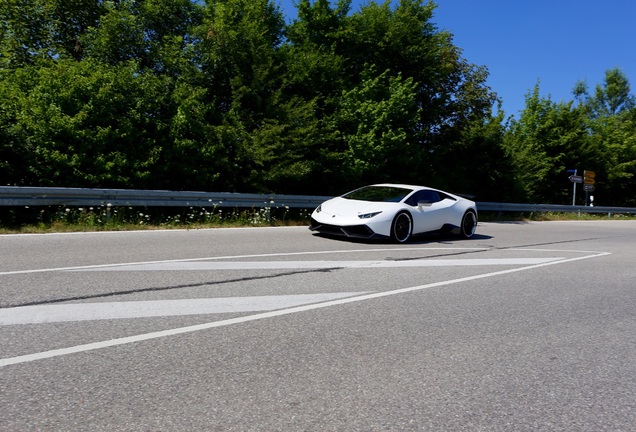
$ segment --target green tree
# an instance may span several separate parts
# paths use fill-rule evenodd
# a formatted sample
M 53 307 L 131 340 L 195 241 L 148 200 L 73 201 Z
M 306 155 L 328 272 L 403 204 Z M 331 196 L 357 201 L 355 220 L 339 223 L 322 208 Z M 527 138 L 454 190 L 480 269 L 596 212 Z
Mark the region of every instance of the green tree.
M 271 192 L 285 191 L 289 193 L 309 194 L 307 193 L 326 194 L 330 193 L 328 186 L 333 177 L 341 174 L 339 168 L 343 165 L 336 160 L 341 155 L 329 153 L 328 148 L 316 145 L 327 140 L 324 134 L 329 133 L 315 117 L 315 101 L 307 101 L 298 97 L 283 100 L 278 107 L 276 115 L 269 118 L 254 134 L 255 159 L 258 163 L 258 169 L 254 170 L 250 182 L 255 190 Z
M 162 80 L 148 76 L 137 76 L 135 64 L 112 67 L 90 62 L 60 61 L 54 67 L 19 69 L 10 75 L 18 85 L 14 92 L 12 117 L 14 121 L 7 129 L 11 136 L 29 156 L 29 166 L 23 168 L 28 175 L 23 179 L 32 185 L 51 186 L 114 187 L 134 187 L 148 184 L 150 168 L 157 158 L 162 146 L 158 141 L 166 129 L 161 117 L 162 106 L 165 102 L 165 84 Z
M 0 70 L 0 185 L 19 185 L 28 184 L 29 172 L 31 169 L 30 153 L 25 142 L 16 134 L 15 126 L 19 112 L 19 101 L 21 92 L 19 86 L 10 71 Z
M 83 48 L 80 38 L 90 28 L 96 26 L 103 9 L 103 2 L 99 0 L 4 0 L 0 4 L 0 46 L 1 64 L 5 67 L 17 67 L 60 58 L 72 58 L 80 61 L 83 55 Z
M 590 165 L 595 155 L 589 144 L 585 110 L 573 107 L 573 102 L 554 103 L 550 98 L 541 97 L 538 83 L 532 92 L 526 96 L 526 106 L 518 120 L 513 120 L 505 139 L 506 150 L 511 158 L 516 173 L 515 177 L 526 193 L 520 198 L 532 202 L 553 203 L 568 204 L 569 186 L 567 179 L 567 170 Z
M 189 0 L 122 0 L 115 2 L 104 2 L 97 22 L 83 32 L 79 38 L 79 43 L 85 56 L 112 65 L 133 60 L 144 70 L 148 70 L 158 74 L 167 73 L 177 78 L 182 71 L 178 66 L 183 64 L 183 58 L 191 60 L 191 48 L 195 41 L 189 30 L 201 23 L 203 16 L 203 7 L 196 2 Z
M 276 50 L 282 41 L 284 26 L 284 20 L 278 8 L 270 0 L 218 0 L 209 4 L 205 12 L 205 21 L 199 29 L 199 36 L 202 42 L 199 47 L 199 53 L 206 82 L 210 89 L 221 112 L 234 111 L 242 118 L 250 122 L 248 129 L 257 125 L 260 117 L 267 112 L 268 105 L 277 87 L 276 80 L 279 74 L 279 61 Z
M 597 181 L 595 194 L 597 202 L 609 205 L 634 205 L 636 201 L 632 192 L 636 186 L 636 100 L 631 93 L 629 81 L 621 69 L 615 68 L 606 71 L 603 83 L 596 86 L 593 94 L 589 94 L 586 82 L 577 82 L 573 92 L 579 103 L 579 107 L 586 112 L 590 146 L 595 150 L 594 159 L 587 164 L 587 169 L 597 172 Z
M 451 33 L 438 31 L 432 21 L 435 3 L 418 0 L 402 0 L 394 9 L 389 1 L 379 4 L 372 0 L 358 12 L 348 15 L 350 1 L 340 1 L 334 8 L 325 0 L 313 2 L 301 1 L 299 8 L 299 17 L 288 30 L 289 46 L 284 47 L 293 55 L 285 80 L 286 88 L 316 102 L 316 117 L 336 133 L 336 140 L 318 143 L 332 155 L 340 154 L 344 157 L 331 159 L 354 161 L 349 182 L 371 181 L 379 178 L 401 181 L 410 178 L 423 182 L 434 181 L 446 175 L 444 166 L 448 143 L 457 139 L 474 120 L 487 118 L 496 97 L 485 84 L 487 69 L 471 64 L 461 57 L 461 50 L 453 45 Z M 405 109 L 397 118 L 395 109 L 387 115 L 380 109 L 372 110 L 371 101 L 382 101 L 383 107 L 405 106 L 407 92 L 411 108 Z M 380 95 L 380 88 L 388 88 L 390 83 L 411 86 L 408 92 L 398 91 L 393 99 Z M 351 127 L 357 115 L 362 119 L 360 128 Z M 389 117 L 397 121 L 394 132 L 389 125 Z M 351 101 L 364 102 L 361 107 L 354 109 Z M 409 171 L 395 168 L 408 165 Z M 334 178 L 334 183 L 341 184 L 341 178 Z M 403 151 L 389 151 L 399 147 Z M 375 76 L 368 74 L 373 69 Z M 325 137 L 334 137 L 326 132 Z M 385 161 L 385 170 L 380 168 Z
M 223 152 L 228 168 L 221 177 L 233 180 L 227 184 L 233 190 L 243 190 L 254 187 L 251 182 L 262 178 L 262 171 L 265 167 L 261 146 L 262 136 L 270 135 L 277 129 L 269 127 L 277 122 L 276 116 L 280 111 L 279 104 L 280 73 L 281 61 L 277 50 L 283 40 L 284 20 L 279 8 L 269 0 L 219 0 L 206 5 L 203 22 L 194 30 L 198 42 L 195 48 L 195 59 L 201 70 L 197 84 L 207 90 L 207 103 L 214 107 L 214 115 L 208 118 L 211 126 L 212 139 L 225 148 Z
M 417 85 L 417 103 L 421 109 L 418 120 L 420 135 L 414 138 L 423 152 L 433 153 L 451 139 L 457 136 L 473 117 L 487 117 L 497 97 L 485 83 L 488 74 L 485 67 L 473 65 L 461 57 L 461 49 L 452 44 L 452 33 L 439 31 L 432 20 L 436 5 L 432 2 L 425 2 L 421 0 L 401 0 L 393 10 L 389 1 L 379 4 L 372 1 L 357 14 L 352 15 L 345 40 L 341 45 L 342 55 L 350 61 L 350 66 L 358 77 L 368 64 L 375 65 L 379 71 L 391 70 L 393 75 L 401 74 L 405 79 L 412 78 Z
M 140 15 L 135 0 L 125 0 L 121 2 L 106 2 L 103 13 L 100 17 L 98 25 L 89 29 L 83 36 L 82 40 L 86 56 L 106 64 L 115 65 L 130 61 L 136 61 L 141 66 L 149 66 L 150 62 L 148 55 L 150 48 L 150 41 L 145 38 L 145 29 L 143 19 Z
M 590 143 L 596 151 L 596 157 L 593 164 L 588 165 L 589 169 L 596 172 L 596 190 L 594 194 L 599 205 L 636 206 L 636 198 L 633 192 L 636 187 L 636 109 L 612 115 L 594 118 L 590 122 Z
M 411 142 L 416 129 L 420 110 L 416 101 L 417 86 L 411 77 L 405 80 L 399 75 L 394 77 L 390 75 L 388 70 L 380 74 L 372 67 L 364 72 L 361 84 L 343 93 L 338 111 L 332 118 L 336 123 L 333 128 L 338 131 L 338 136 L 345 144 L 347 149 L 344 169 L 351 182 L 360 185 L 371 182 L 380 182 L 400 178 L 414 182 L 416 176 L 408 177 L 408 167 L 419 165 L 417 159 L 419 155 L 416 143 Z
M 472 196 L 475 200 L 495 202 L 515 202 L 523 192 L 521 187 L 515 176 L 515 170 L 511 159 L 506 153 L 503 143 L 506 132 L 505 115 L 500 106 L 497 115 L 484 118 L 474 118 L 457 139 L 449 143 L 441 157 L 447 175 L 438 175 L 434 182 L 441 188 L 461 194 Z
M 589 111 L 589 115 L 593 118 L 612 116 L 631 110 L 636 106 L 636 99 L 630 93 L 630 85 L 627 77 L 619 68 L 614 68 L 606 71 L 603 83 L 596 86 L 594 94 L 590 96 L 587 84 L 584 80 L 577 82 L 573 91 L 575 98 Z
M 345 43 L 344 34 L 347 28 L 350 0 L 340 0 L 334 9 L 327 0 L 319 0 L 312 3 L 308 0 L 301 0 L 298 4 L 298 17 L 286 30 L 287 43 L 281 47 L 285 66 L 282 88 L 286 95 L 291 95 L 314 101 L 317 119 L 321 120 L 332 114 L 336 108 L 337 101 L 343 90 L 350 88 L 348 75 L 356 72 L 346 70 L 352 63 L 338 52 L 338 47 Z

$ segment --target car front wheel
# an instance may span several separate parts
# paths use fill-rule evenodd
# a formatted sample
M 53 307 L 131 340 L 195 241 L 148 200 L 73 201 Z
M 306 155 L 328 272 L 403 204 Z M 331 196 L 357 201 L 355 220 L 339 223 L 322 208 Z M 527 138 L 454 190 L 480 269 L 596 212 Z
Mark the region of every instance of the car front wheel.
M 471 210 L 467 210 L 462 218 L 461 227 L 461 236 L 465 238 L 470 238 L 474 235 L 477 225 L 477 217 L 475 212 Z
M 396 242 L 401 243 L 405 243 L 410 239 L 412 232 L 413 224 L 412 219 L 409 213 L 405 211 L 401 211 L 403 212 L 398 213 L 393 220 L 391 227 L 391 239 Z

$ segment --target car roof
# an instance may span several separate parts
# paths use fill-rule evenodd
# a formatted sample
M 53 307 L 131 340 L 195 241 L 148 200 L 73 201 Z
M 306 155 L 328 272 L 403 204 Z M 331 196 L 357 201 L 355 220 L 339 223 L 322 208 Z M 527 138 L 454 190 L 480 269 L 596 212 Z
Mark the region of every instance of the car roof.
M 374 184 L 369 186 L 395 187 L 403 188 L 417 190 L 422 189 L 426 189 L 437 190 L 432 188 L 424 186 L 418 185 L 401 184 L 389 183 L 382 183 L 378 184 Z
M 381 183 L 379 184 L 368 185 L 370 186 L 389 187 L 394 187 L 410 189 L 413 191 L 426 190 L 431 190 L 436 192 L 445 194 L 457 199 L 468 199 L 459 195 L 455 194 L 444 191 L 443 190 L 421 185 L 398 184 L 394 183 Z

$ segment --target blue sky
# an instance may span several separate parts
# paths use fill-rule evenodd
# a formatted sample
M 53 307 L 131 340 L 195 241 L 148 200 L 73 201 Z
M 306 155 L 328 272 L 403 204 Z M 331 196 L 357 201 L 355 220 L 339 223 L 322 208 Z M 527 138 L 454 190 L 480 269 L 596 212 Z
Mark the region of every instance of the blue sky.
M 503 101 L 503 108 L 507 115 L 518 117 L 525 104 L 525 96 L 539 82 L 541 95 L 558 102 L 572 100 L 572 89 L 577 81 L 585 79 L 591 92 L 597 84 L 602 83 L 607 69 L 620 68 L 628 77 L 632 90 L 632 94 L 636 94 L 636 0 L 630 0 L 477 0 L 438 0 L 433 22 L 439 27 L 454 34 L 453 44 L 463 49 L 463 55 L 469 62 L 488 67 L 490 74 L 488 83 Z M 295 0 L 274 0 L 289 21 L 296 16 Z M 370 0 L 352 0 L 352 13 L 357 11 Z

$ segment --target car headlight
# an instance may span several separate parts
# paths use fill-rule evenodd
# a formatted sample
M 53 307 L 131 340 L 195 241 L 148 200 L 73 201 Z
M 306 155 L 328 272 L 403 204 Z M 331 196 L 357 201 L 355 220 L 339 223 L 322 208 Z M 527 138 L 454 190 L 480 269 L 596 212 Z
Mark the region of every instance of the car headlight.
M 319 205 L 315 210 L 316 213 L 320 213 L 322 210 L 321 205 Z
M 363 214 L 359 214 L 358 217 L 361 219 L 369 219 L 383 212 L 379 211 L 377 212 L 375 212 Z

